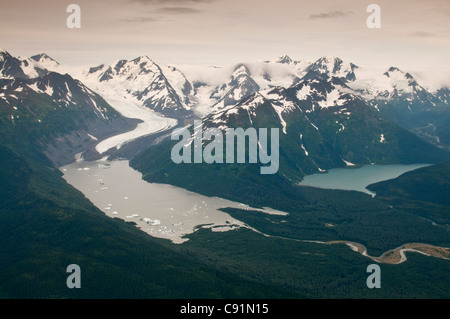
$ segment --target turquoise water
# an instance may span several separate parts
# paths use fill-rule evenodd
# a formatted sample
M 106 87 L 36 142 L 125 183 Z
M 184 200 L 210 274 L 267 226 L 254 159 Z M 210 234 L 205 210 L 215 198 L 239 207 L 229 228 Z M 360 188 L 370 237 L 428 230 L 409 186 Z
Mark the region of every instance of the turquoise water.
M 420 164 L 400 165 L 369 165 L 358 168 L 338 168 L 329 170 L 328 173 L 319 173 L 306 176 L 302 182 L 298 185 L 309 186 L 328 189 L 353 190 L 367 193 L 373 196 L 374 193 L 366 189 L 367 186 L 374 183 L 395 178 L 409 171 L 422 167 L 429 166 L 429 164 Z

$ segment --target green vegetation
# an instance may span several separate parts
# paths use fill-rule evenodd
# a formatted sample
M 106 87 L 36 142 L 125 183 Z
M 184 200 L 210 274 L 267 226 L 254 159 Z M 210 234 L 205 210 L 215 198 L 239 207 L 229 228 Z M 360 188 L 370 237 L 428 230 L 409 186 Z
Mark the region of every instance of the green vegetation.
M 82 109 L 59 107 L 45 96 L 29 92 L 26 101 L 21 100 L 14 122 L 9 118 L 11 106 L 0 100 L 0 234 L 0 298 L 309 298 L 446 298 L 450 297 L 449 261 L 413 254 L 408 254 L 408 262 L 400 265 L 382 265 L 382 289 L 371 290 L 366 287 L 366 268 L 372 261 L 352 251 L 345 244 L 325 245 L 300 242 L 294 239 L 331 240 L 344 239 L 363 243 L 374 256 L 409 241 L 420 241 L 433 244 L 450 245 L 448 228 L 433 225 L 421 217 L 426 216 L 448 224 L 448 214 L 439 209 L 449 206 L 444 198 L 418 198 L 411 189 L 411 198 L 404 200 L 400 186 L 394 186 L 398 191 L 394 198 L 380 192 L 378 198 L 355 192 L 331 191 L 295 186 L 286 176 L 300 178 L 304 172 L 299 173 L 295 165 L 300 158 L 288 151 L 282 155 L 282 165 L 293 168 L 284 170 L 285 175 L 259 175 L 259 165 L 175 165 L 169 160 L 172 143 L 167 142 L 150 149 L 133 161 L 133 166 L 144 172 L 145 180 L 169 183 L 208 195 L 217 195 L 249 204 L 256 207 L 267 206 L 289 212 L 289 216 L 278 216 L 227 208 L 231 215 L 269 235 L 290 238 L 286 239 L 263 236 L 245 228 L 223 233 L 202 229 L 189 236 L 189 241 L 181 245 L 174 245 L 167 241 L 153 238 L 136 228 L 133 223 L 107 217 L 79 192 L 65 182 L 60 173 L 44 155 L 44 145 L 55 141 L 56 137 L 82 130 L 87 121 L 96 124 L 97 120 Z M 81 266 L 82 289 L 66 288 L 67 266 L 74 263 Z M 286 145 L 297 146 L 293 140 L 286 140 Z M 442 169 L 430 175 L 442 174 Z
M 86 93 L 81 91 L 75 84 L 73 79 L 51 73 L 50 79 L 55 78 L 64 84 L 66 80 L 74 91 L 72 97 L 73 103 L 69 105 L 56 101 L 46 94 L 39 94 L 34 91 L 24 84 L 22 91 L 18 92 L 11 89 L 6 91 L 7 96 L 14 93 L 17 99 L 10 98 L 8 103 L 5 99 L 0 99 L 0 133 L 1 139 L 0 144 L 14 150 L 25 156 L 41 162 L 50 162 L 44 155 L 46 148 L 60 140 L 70 142 L 65 137 L 72 135 L 77 136 L 79 142 L 90 139 L 85 132 L 89 127 L 103 127 L 107 126 L 117 119 L 122 120 L 119 113 L 113 109 L 99 96 L 93 94 L 92 98 L 96 101 L 98 107 L 104 111 L 105 120 L 92 110 L 92 101 L 86 102 Z M 14 80 L 0 80 L 0 86 L 8 86 Z M 74 149 L 80 145 L 72 145 Z
M 447 103 L 443 102 L 447 97 L 442 97 L 443 100 L 435 99 L 431 105 L 429 97 L 424 96 L 411 102 L 401 98 L 388 101 L 373 101 L 372 104 L 377 104 L 384 116 L 403 128 L 409 130 L 428 142 L 448 148 L 450 144 L 450 129 L 450 111 Z M 423 92 L 421 93 L 427 95 L 427 93 Z M 428 102 L 423 102 L 428 100 Z
M 25 89 L 22 94 L 18 93 L 17 110 L 3 100 L 0 100 L 0 183 L 0 231 L 2 242 L 0 248 L 0 298 L 282 298 L 301 297 L 301 295 L 259 282 L 243 279 L 202 264 L 191 258 L 168 249 L 166 241 L 153 238 L 139 230 L 131 223 L 109 218 L 100 211 L 79 192 L 65 182 L 60 171 L 54 168 L 44 153 L 45 145 L 54 141 L 61 136 L 78 132 L 90 124 L 102 125 L 102 121 L 88 109 L 74 105 L 68 107 L 56 105 L 49 97 Z M 66 287 L 67 266 L 74 263 L 81 266 L 82 289 L 72 289 Z M 13 122 L 10 117 L 9 111 L 15 112 Z
M 151 182 L 166 183 L 174 185 L 209 196 L 218 196 L 250 205 L 254 207 L 269 207 L 287 212 L 288 216 L 270 216 L 234 209 L 226 209 L 232 216 L 267 234 L 299 239 L 316 240 L 346 240 L 358 242 L 366 246 L 371 254 L 377 255 L 409 242 L 421 242 L 446 246 L 450 246 L 450 234 L 446 227 L 433 225 L 422 217 L 440 215 L 442 223 L 450 223 L 450 217 L 443 211 L 436 210 L 432 203 L 424 204 L 406 200 L 401 207 L 383 198 L 372 198 L 366 194 L 348 191 L 328 190 L 297 186 L 279 174 L 269 175 L 259 175 L 259 165 L 185 164 L 175 164 L 169 160 L 172 141 L 168 141 L 148 150 L 132 160 L 131 165 L 143 173 L 143 178 Z M 336 227 L 326 227 L 325 223 L 332 223 Z
M 167 249 L 165 241 L 152 238 L 135 227 L 119 219 L 111 219 L 98 210 L 80 193 L 64 182 L 59 172 L 28 161 L 0 146 L 0 175 L 2 182 L 0 190 L 0 230 L 2 241 L 0 248 L 0 297 L 5 298 L 242 298 L 280 298 L 299 297 L 300 295 L 277 287 L 241 278 L 199 263 L 192 258 Z M 80 265 L 82 273 L 82 288 L 71 290 L 66 287 L 67 266 L 73 263 Z
M 449 261 L 438 259 L 417 254 L 409 253 L 407 262 L 397 265 L 381 264 L 381 289 L 368 289 L 366 285 L 367 273 L 367 266 L 375 262 L 352 251 L 344 244 L 327 245 L 311 243 L 303 243 L 297 241 L 266 237 L 247 229 L 240 229 L 232 231 L 214 233 L 209 230 L 202 229 L 188 236 L 190 240 L 181 245 L 173 247 L 179 251 L 217 269 L 249 279 L 256 280 L 280 287 L 287 291 L 294 291 L 308 298 L 448 298 L 450 292 Z
M 410 211 L 426 218 L 429 218 L 440 224 L 450 224 L 450 162 L 440 164 L 426 167 L 410 172 L 406 173 L 395 179 L 374 184 L 368 186 L 369 189 L 375 191 L 378 198 L 388 201 L 393 205 L 406 211 Z
M 369 212 L 353 211 L 309 211 L 292 213 L 287 216 L 266 215 L 256 212 L 246 211 L 228 208 L 224 210 L 237 219 L 242 221 L 266 234 L 294 239 L 328 241 L 341 240 L 357 242 L 367 247 L 369 255 L 378 256 L 388 250 L 410 242 L 426 243 L 449 247 L 450 243 L 448 230 L 441 226 L 434 226 L 428 221 L 411 214 L 396 210 L 373 211 Z M 327 227 L 325 223 L 332 223 L 334 227 Z

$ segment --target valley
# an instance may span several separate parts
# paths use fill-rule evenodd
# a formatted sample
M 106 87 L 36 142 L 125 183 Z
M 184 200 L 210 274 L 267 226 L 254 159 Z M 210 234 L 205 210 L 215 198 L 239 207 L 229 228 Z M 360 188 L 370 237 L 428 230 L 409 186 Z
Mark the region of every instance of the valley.
M 448 280 L 450 236 L 448 153 L 444 148 L 429 143 L 412 133 L 417 127 L 411 125 L 418 114 L 430 112 L 428 120 L 442 116 L 441 109 L 447 107 L 438 95 L 426 91 L 410 75 L 394 67 L 387 70 L 390 80 L 360 83 L 360 68 L 337 58 L 325 57 L 314 62 L 296 61 L 286 57 L 270 62 L 235 65 L 209 83 L 203 69 L 192 81 L 177 67 L 160 66 L 147 57 L 119 61 L 109 66 L 102 65 L 76 74 L 61 76 L 57 71 L 60 67 L 44 55 L 36 56 L 39 64 L 2 53 L 0 93 L 2 176 L 0 215 L 5 244 L 0 251 L 3 270 L 0 296 L 77 297 L 237 298 L 374 298 L 449 297 Z M 202 133 L 211 127 L 223 131 L 228 128 L 277 128 L 279 132 L 280 169 L 274 174 L 262 175 L 258 163 L 173 163 L 170 153 L 176 142 L 169 139 L 172 130 L 186 126 L 193 135 L 192 120 L 202 116 Z M 363 165 L 376 168 L 392 164 L 402 168 L 389 180 L 374 172 L 380 178 L 365 191 L 317 188 L 296 185 L 316 173 L 339 169 L 354 173 Z M 64 274 L 52 277 L 55 269 L 73 260 L 91 269 L 84 275 L 91 280 L 86 289 L 72 295 L 58 283 Z M 371 291 L 365 285 L 365 269 L 371 261 L 383 266 L 383 290 Z M 27 291 L 31 281 L 37 278 L 44 284 Z M 420 110 L 400 122 L 398 115 Z M 439 110 L 435 113 L 427 109 L 433 102 Z M 34 264 L 45 265 L 36 272 L 32 271 Z M 18 280 L 9 278 L 10 273 L 19 273 Z M 23 60 L 36 68 L 23 67 Z M 196 105 L 191 101 L 203 101 L 204 105 Z
M 154 237 L 168 239 L 175 243 L 180 244 L 187 240 L 185 236 L 203 227 L 216 231 L 225 231 L 248 226 L 224 213 L 219 209 L 230 207 L 251 210 L 258 210 L 241 203 L 237 203 L 217 197 L 207 197 L 169 185 L 143 182 L 140 174 L 129 167 L 128 161 L 121 160 L 113 161 L 99 161 L 92 162 L 78 162 L 59 168 L 64 173 L 63 178 L 70 184 L 82 192 L 93 203 L 108 216 L 112 218 L 116 217 L 134 223 L 143 231 Z M 284 213 L 265 208 L 258 211 L 264 214 Z

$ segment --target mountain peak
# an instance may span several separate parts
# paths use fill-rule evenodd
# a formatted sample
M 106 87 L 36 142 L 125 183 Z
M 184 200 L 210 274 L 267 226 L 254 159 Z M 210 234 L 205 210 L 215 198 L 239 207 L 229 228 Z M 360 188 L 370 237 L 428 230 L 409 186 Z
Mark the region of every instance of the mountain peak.
M 329 56 L 325 56 L 320 58 L 315 62 L 312 64 L 318 69 L 327 72 L 335 73 L 337 70 L 341 69 L 342 64 L 343 66 L 343 61 L 338 57 Z
M 397 72 L 395 71 L 401 72 L 399 68 L 392 66 L 391 66 L 388 71 L 389 72 Z
M 410 73 L 406 73 L 397 67 L 392 66 L 383 74 L 388 77 L 392 77 L 399 78 L 397 77 L 403 78 L 407 78 L 405 79 L 411 80 L 413 79 L 412 75 Z
M 10 55 L 7 51 L 3 50 L 0 49 L 0 78 L 12 78 L 25 79 L 29 77 L 24 73 L 24 71 L 22 68 L 21 61 L 18 59 Z
M 10 57 L 10 55 L 6 50 L 0 49 L 0 61 L 2 61 L 6 59 L 8 57 Z
M 234 69 L 234 70 L 231 76 L 231 82 L 233 83 L 236 81 L 243 81 L 248 78 L 252 76 L 251 75 L 249 68 L 244 64 L 238 64 Z
M 41 53 L 30 57 L 30 59 L 34 60 L 34 61 L 42 63 L 43 62 L 50 61 L 59 65 L 59 63 L 55 60 L 49 56 L 45 53 Z
M 358 67 L 352 63 L 345 62 L 338 57 L 328 56 L 324 56 L 319 59 L 312 64 L 308 68 L 308 74 L 309 72 L 308 78 L 316 77 L 320 74 L 324 74 L 328 76 L 332 76 L 342 78 L 353 82 L 356 78 L 354 71 Z
M 101 70 L 105 67 L 105 64 L 101 64 L 101 65 L 94 67 L 89 68 L 88 73 L 89 74 L 95 73 Z
M 275 63 L 288 64 L 292 64 L 294 62 L 288 55 L 284 55 L 279 57 L 275 60 Z
M 323 56 L 316 61 L 318 63 L 340 63 L 344 62 L 338 57 L 332 56 Z
M 148 62 L 153 63 L 153 59 L 152 61 L 148 56 L 144 55 L 142 56 L 140 56 L 132 60 L 131 61 L 131 62 L 138 63 Z
M 152 73 L 161 73 L 161 71 L 157 65 L 147 56 L 140 56 L 131 60 L 122 59 L 114 62 L 107 69 L 107 70 L 100 75 L 100 81 L 106 81 L 118 76 L 123 78 L 129 80 L 133 77 L 140 75 Z M 89 74 L 99 71 L 104 69 L 104 65 L 99 65 L 101 66 L 94 67 L 89 70 Z
M 426 91 L 416 80 L 410 73 L 403 71 L 396 67 L 391 66 L 383 75 L 390 79 L 385 79 L 386 82 L 390 84 L 390 88 L 386 88 L 386 91 L 391 92 L 392 96 L 407 94 L 413 95 L 409 97 L 409 102 L 416 98 L 422 103 L 424 98 L 423 96 L 416 95 L 419 93 L 421 94 Z
M 237 73 L 249 73 L 249 71 L 248 67 L 244 64 L 240 63 L 242 64 L 239 64 L 234 67 L 234 71 L 232 72 Z

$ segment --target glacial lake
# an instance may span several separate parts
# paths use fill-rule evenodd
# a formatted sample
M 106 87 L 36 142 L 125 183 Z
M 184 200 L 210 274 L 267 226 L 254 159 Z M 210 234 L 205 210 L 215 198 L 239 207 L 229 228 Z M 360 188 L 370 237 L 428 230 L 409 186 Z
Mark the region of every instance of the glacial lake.
M 256 210 L 263 213 L 284 215 L 286 213 L 268 208 L 260 209 L 252 208 L 247 205 L 216 197 L 208 197 L 173 186 L 164 184 L 148 183 L 142 179 L 142 174 L 131 168 L 127 160 L 115 161 L 100 161 L 89 162 L 76 162 L 60 168 L 66 181 L 79 190 L 98 208 L 110 217 L 135 222 L 140 229 L 154 237 L 169 239 L 175 243 L 181 243 L 187 240 L 184 236 L 193 232 L 200 227 L 207 227 L 215 231 L 224 231 L 231 230 L 237 227 L 249 227 L 240 221 L 233 218 L 228 214 L 218 209 L 227 207 Z
M 429 164 L 420 164 L 400 165 L 367 165 L 360 168 L 338 168 L 329 170 L 327 173 L 319 173 L 306 176 L 303 181 L 298 184 L 300 185 L 328 189 L 353 190 L 363 192 L 373 196 L 376 194 L 365 188 L 370 184 L 395 178 L 409 171 L 417 169 L 422 167 L 429 166 Z
M 60 168 L 66 181 L 79 190 L 98 208 L 108 216 L 134 222 L 141 230 L 155 237 L 168 239 L 175 243 L 182 243 L 187 240 L 184 236 L 192 233 L 200 227 L 210 228 L 214 231 L 226 231 L 241 227 L 250 227 L 218 209 L 226 207 L 255 210 L 269 214 L 287 215 L 286 213 L 269 208 L 257 209 L 244 204 L 217 197 L 208 197 L 167 184 L 149 183 L 142 179 L 142 174 L 130 167 L 128 160 L 110 161 L 99 160 L 90 162 L 84 161 L 76 162 Z M 429 165 L 425 164 L 415 164 L 413 165 L 371 165 L 350 169 L 343 168 L 333 169 L 328 172 L 306 176 L 300 185 L 331 189 L 355 190 L 375 195 L 366 189 L 369 184 L 394 178 L 406 172 Z

